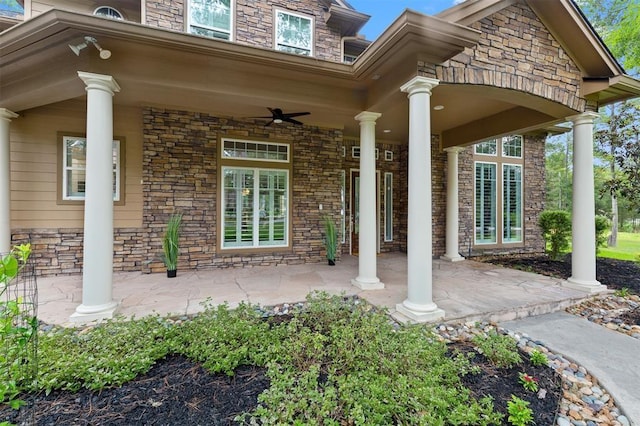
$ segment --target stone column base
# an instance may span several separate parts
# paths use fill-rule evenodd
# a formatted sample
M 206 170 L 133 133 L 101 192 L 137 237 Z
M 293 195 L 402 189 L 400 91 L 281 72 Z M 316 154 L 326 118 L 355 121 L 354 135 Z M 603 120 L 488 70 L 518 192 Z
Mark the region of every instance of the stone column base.
M 444 318 L 445 314 L 444 310 L 438 308 L 435 303 L 425 306 L 418 306 L 410 303 L 410 307 L 406 306 L 407 301 L 396 305 L 396 311 L 402 315 L 417 323 L 435 322 Z
M 566 282 L 562 284 L 564 288 L 565 287 L 574 289 L 586 292 L 591 294 L 603 292 L 607 290 L 607 287 L 596 280 L 590 281 L 577 279 L 570 276 L 566 281 Z
M 110 303 L 94 306 L 87 306 L 82 304 L 77 307 L 75 312 L 70 317 L 70 321 L 77 324 L 86 324 L 95 321 L 100 321 L 113 318 L 119 302 L 113 301 Z
M 385 288 L 384 284 L 378 278 L 370 279 L 359 277 L 356 278 L 351 280 L 351 284 L 363 290 L 379 290 Z

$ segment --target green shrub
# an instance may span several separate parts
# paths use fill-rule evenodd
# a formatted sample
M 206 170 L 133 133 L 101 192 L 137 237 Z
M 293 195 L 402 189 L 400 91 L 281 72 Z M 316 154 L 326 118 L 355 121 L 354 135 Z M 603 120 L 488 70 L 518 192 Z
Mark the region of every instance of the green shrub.
M 523 361 L 518 352 L 515 340 L 508 336 L 499 334 L 494 331 L 492 331 L 486 335 L 478 335 L 473 338 L 473 342 L 481 353 L 491 361 L 495 366 L 506 368 L 510 368 Z
M 536 349 L 535 349 L 531 351 L 529 355 L 531 364 L 535 366 L 547 366 L 548 364 L 548 359 L 546 355 L 542 352 Z
M 595 223 L 596 245 L 596 254 L 600 248 L 605 246 L 607 241 L 607 237 L 606 233 L 610 228 L 611 224 L 608 218 L 604 216 L 598 215 L 595 218 Z
M 511 399 L 507 404 L 507 410 L 509 414 L 508 419 L 509 423 L 515 426 L 525 426 L 529 424 L 534 422 L 533 416 L 533 412 L 529 406 L 529 402 L 526 401 L 519 398 L 512 394 Z
M 559 258 L 561 253 L 569 247 L 569 238 L 571 235 L 571 228 L 572 226 L 570 214 L 568 212 L 559 210 L 548 210 L 542 212 L 539 219 L 539 225 L 542 230 L 543 236 L 548 246 L 548 254 L 551 259 L 556 260 Z

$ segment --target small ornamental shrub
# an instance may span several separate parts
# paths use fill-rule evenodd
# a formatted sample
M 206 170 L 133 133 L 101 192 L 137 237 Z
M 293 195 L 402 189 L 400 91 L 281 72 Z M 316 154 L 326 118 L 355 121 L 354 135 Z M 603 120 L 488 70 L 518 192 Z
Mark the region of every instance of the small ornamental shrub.
M 538 383 L 538 379 L 525 373 L 519 373 L 519 381 L 526 390 L 533 392 L 537 392 L 539 388 Z
M 536 349 L 535 349 L 530 352 L 529 357 L 530 355 L 530 362 L 535 366 L 547 366 L 548 364 L 548 359 L 546 355 L 540 351 Z
M 479 352 L 489 359 L 495 365 L 502 368 L 510 368 L 522 362 L 522 360 L 518 352 L 516 342 L 510 337 L 505 335 L 501 335 L 494 331 L 486 335 L 478 335 L 473 338 L 473 342 L 477 347 Z
M 508 418 L 509 423 L 515 426 L 525 426 L 534 422 L 532 410 L 529 407 L 529 402 L 523 400 L 519 398 L 512 394 L 511 399 L 507 404 Z
M 605 246 L 607 241 L 606 233 L 609 229 L 611 224 L 608 218 L 604 216 L 595 216 L 595 222 L 596 244 L 596 252 L 599 252 L 600 248 Z
M 558 259 L 561 253 L 569 247 L 569 238 L 571 235 L 571 230 L 572 226 L 570 214 L 566 211 L 554 210 L 548 210 L 541 213 L 538 224 L 542 230 L 543 236 L 547 244 L 549 257 L 554 260 Z

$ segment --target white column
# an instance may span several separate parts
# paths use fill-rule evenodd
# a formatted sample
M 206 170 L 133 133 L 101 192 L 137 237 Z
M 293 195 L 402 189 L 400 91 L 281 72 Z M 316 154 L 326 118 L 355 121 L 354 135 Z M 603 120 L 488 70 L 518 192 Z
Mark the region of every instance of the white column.
M 6 108 L 0 108 L 0 253 L 6 253 L 10 251 L 11 247 L 11 225 L 10 221 L 11 209 L 11 189 L 10 166 L 10 124 L 11 120 L 19 116 Z
M 84 216 L 84 256 L 82 302 L 71 317 L 72 322 L 88 322 L 112 317 L 118 304 L 112 298 L 113 252 L 113 161 L 112 154 L 113 132 L 113 95 L 121 89 L 112 76 L 78 72 L 79 76 L 86 85 L 87 97 L 87 118 L 86 189 Z
M 572 234 L 572 275 L 568 280 L 566 286 L 591 293 L 605 290 L 606 286 L 601 285 L 596 279 L 596 249 L 595 226 L 595 205 L 593 163 L 593 123 L 598 114 L 591 112 L 588 112 L 569 118 L 573 123 L 573 181 Z
M 444 317 L 444 312 L 433 302 L 432 291 L 432 265 L 433 261 L 432 236 L 431 140 L 430 105 L 431 89 L 440 82 L 435 79 L 417 76 L 401 87 L 402 91 L 408 93 L 409 107 L 408 216 L 407 243 L 408 279 L 408 297 L 403 303 L 396 306 L 398 312 L 416 322 L 434 321 Z
M 458 154 L 465 148 L 459 147 L 453 147 L 444 149 L 447 153 L 447 193 L 446 216 L 446 250 L 445 255 L 440 257 L 443 260 L 454 262 L 464 260 L 464 257 L 460 256 L 459 251 L 459 237 L 458 233 L 459 223 L 458 212 L 459 208 L 458 179 Z
M 375 141 L 375 122 L 382 115 L 379 113 L 363 111 L 354 118 L 360 122 L 360 180 L 359 203 L 359 274 L 351 283 L 364 290 L 383 289 L 384 285 L 377 276 L 377 241 L 378 231 L 376 223 L 376 214 L 377 210 L 376 199 Z

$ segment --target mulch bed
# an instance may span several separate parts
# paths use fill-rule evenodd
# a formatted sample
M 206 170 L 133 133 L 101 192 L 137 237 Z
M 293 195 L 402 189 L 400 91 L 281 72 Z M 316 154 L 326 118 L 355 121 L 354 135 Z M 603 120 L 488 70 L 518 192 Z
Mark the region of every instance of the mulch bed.
M 198 365 L 181 356 L 171 356 L 161 360 L 146 374 L 120 387 L 95 392 L 86 390 L 75 393 L 57 390 L 48 395 L 38 394 L 32 402 L 34 421 L 39 425 L 220 425 L 238 424 L 233 420 L 239 414 L 253 410 L 257 405 L 257 396 L 270 385 L 262 368 L 244 366 L 238 369 L 233 377 L 220 374 L 211 374 Z M 463 381 L 477 399 L 489 395 L 493 397 L 496 410 L 506 414 L 506 404 L 512 394 L 530 402 L 538 425 L 551 425 L 554 421 L 561 392 L 560 381 L 551 368 L 536 367 L 526 364 L 526 371 L 522 366 L 509 369 L 497 369 L 482 355 L 476 354 L 471 363 L 480 367 L 481 374 L 466 376 Z M 546 389 L 547 393 L 544 399 L 537 398 L 536 394 L 525 390 L 519 383 L 518 374 L 521 370 L 539 379 L 540 387 Z M 0 411 L 0 418 L 18 424 L 24 422 L 30 410 L 13 411 L 5 408 Z M 463 352 L 474 351 L 470 343 L 457 343 L 450 346 Z

